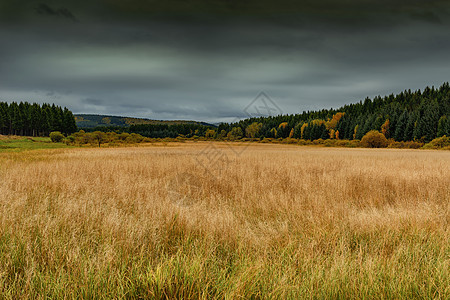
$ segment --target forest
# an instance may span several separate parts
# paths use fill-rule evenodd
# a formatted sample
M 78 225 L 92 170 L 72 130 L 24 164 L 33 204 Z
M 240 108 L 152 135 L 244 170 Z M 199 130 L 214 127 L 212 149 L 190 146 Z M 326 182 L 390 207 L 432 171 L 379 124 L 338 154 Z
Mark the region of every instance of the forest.
M 27 102 L 13 102 L 9 104 L 5 102 L 0 102 L 0 134 L 5 135 L 34 136 L 48 136 L 50 132 L 58 131 L 68 135 L 77 131 L 77 128 L 73 114 L 69 109 L 54 105 L 44 104 L 40 105 L 36 103 L 31 104 Z
M 450 135 L 450 83 L 444 83 L 440 88 L 426 87 L 423 91 L 419 90 L 414 92 L 407 90 L 397 95 L 379 96 L 372 99 L 368 98 L 357 103 L 349 104 L 337 109 L 325 109 L 317 111 L 305 111 L 301 114 L 281 115 L 268 117 L 250 118 L 234 123 L 222 123 L 217 127 L 199 123 L 163 124 L 136 124 L 128 126 L 106 126 L 91 128 L 82 128 L 86 131 L 97 131 L 123 133 L 134 133 L 151 138 L 202 137 L 224 139 L 232 139 L 251 138 L 255 139 L 272 138 L 280 139 L 293 138 L 313 141 L 318 139 L 359 140 L 370 131 L 375 130 L 380 132 L 387 138 L 398 142 L 415 141 L 426 143 L 438 137 Z M 48 104 L 31 104 L 27 102 L 11 103 L 0 102 L 0 134 L 9 135 L 48 136 L 50 132 L 59 131 L 67 136 L 77 131 L 76 121 L 71 111 L 66 108 Z
M 345 139 L 349 140 L 360 139 L 371 130 L 377 130 L 381 132 L 388 138 L 398 141 L 416 141 L 427 142 L 450 133 L 450 124 L 449 120 L 450 108 L 450 83 L 444 83 L 440 88 L 426 87 L 423 91 L 419 90 L 414 92 L 410 90 L 402 92 L 397 95 L 391 95 L 383 97 L 379 96 L 372 99 L 367 98 L 359 103 L 346 105 L 337 109 L 326 109 L 318 111 L 306 111 L 301 114 L 284 115 L 269 117 L 251 118 L 232 124 L 221 124 L 217 131 L 219 136 L 226 136 L 238 138 L 245 136 L 250 138 L 254 137 L 259 138 L 263 137 L 270 138 L 299 138 L 308 140 L 325 139 Z
M 256 138 L 258 139 L 269 138 L 283 139 L 288 138 L 294 138 L 306 140 L 330 139 L 359 140 L 370 131 L 376 130 L 384 134 L 386 138 L 399 142 L 416 141 L 425 143 L 442 136 L 450 134 L 450 88 L 449 83 L 445 83 L 437 89 L 433 87 L 426 87 L 423 91 L 419 90 L 414 92 L 407 90 L 396 95 L 392 94 L 384 97 L 378 96 L 373 99 L 367 98 L 363 101 L 334 109 L 325 109 L 317 111 L 305 111 L 300 114 L 282 115 L 266 117 L 250 118 L 234 123 L 222 123 L 217 127 L 200 124 L 142 124 L 125 127 L 113 126 L 108 127 L 82 128 L 88 131 L 107 131 L 136 133 L 149 138 L 200 137 L 227 139 Z

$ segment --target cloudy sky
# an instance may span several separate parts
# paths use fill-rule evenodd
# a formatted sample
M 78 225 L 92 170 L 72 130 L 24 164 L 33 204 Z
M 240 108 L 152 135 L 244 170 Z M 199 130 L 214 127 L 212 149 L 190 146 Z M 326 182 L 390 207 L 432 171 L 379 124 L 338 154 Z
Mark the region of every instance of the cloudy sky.
M 90 1 L 56 0 L 22 1 L 0 0 L 0 101 L 50 102 L 67 107 L 76 113 L 89 113 L 144 117 L 155 119 L 188 119 L 214 122 L 229 121 L 245 116 L 244 109 L 262 91 L 266 92 L 285 114 L 339 106 L 369 97 L 399 92 L 406 89 L 422 89 L 428 85 L 438 85 L 450 80 L 450 1 L 350 0 L 333 1 L 329 0 L 127 0 L 94 0 Z

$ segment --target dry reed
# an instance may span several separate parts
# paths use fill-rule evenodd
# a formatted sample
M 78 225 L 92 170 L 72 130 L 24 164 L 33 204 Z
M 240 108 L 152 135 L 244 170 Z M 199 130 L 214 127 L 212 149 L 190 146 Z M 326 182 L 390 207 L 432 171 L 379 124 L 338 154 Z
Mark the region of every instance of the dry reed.
M 339 298 L 343 299 L 378 298 L 450 298 L 450 183 L 450 152 L 386 149 L 378 150 L 321 148 L 263 144 L 252 144 L 238 156 L 225 144 L 215 143 L 212 148 L 223 157 L 215 162 L 211 153 L 205 155 L 204 148 L 211 144 L 199 142 L 128 148 L 39 150 L 20 153 L 0 154 L 0 298 L 306 298 Z

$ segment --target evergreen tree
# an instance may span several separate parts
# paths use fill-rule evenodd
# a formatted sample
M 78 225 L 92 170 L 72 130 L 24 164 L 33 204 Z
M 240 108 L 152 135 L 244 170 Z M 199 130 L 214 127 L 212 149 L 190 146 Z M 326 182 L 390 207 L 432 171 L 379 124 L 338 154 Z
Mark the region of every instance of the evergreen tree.
M 414 138 L 422 140 L 426 142 L 430 141 L 436 137 L 438 121 L 439 119 L 439 106 L 436 100 L 428 102 L 423 101 L 419 110 L 419 117 L 416 126 L 414 130 Z M 431 91 L 427 92 L 431 94 Z
M 4 132 L 7 122 L 6 114 L 3 103 L 0 103 L 0 134 L 4 134 Z
M 438 124 L 437 133 L 437 137 L 440 137 L 446 135 L 446 136 L 450 136 L 450 124 L 449 120 L 446 115 L 444 115 L 439 119 Z
M 407 124 L 409 115 L 407 111 L 406 108 L 400 116 L 398 120 L 394 134 L 394 140 L 399 141 L 404 141 L 405 139 L 405 131 Z
M 5 102 L 0 102 L 0 134 L 15 135 L 29 135 L 33 136 L 42 135 L 48 135 L 50 131 L 61 131 L 67 134 L 71 134 L 77 130 L 75 119 L 72 113 L 66 107 L 64 110 L 60 107 L 55 105 L 44 104 L 41 106 L 35 103 L 31 104 L 27 102 L 13 102 L 9 104 Z
M 37 136 L 40 130 L 40 113 L 41 115 L 40 106 L 37 104 L 35 103 L 31 106 L 30 111 L 30 120 L 32 131 L 32 136 Z
M 63 115 L 63 127 L 62 129 L 65 134 L 69 134 L 73 133 L 77 131 L 77 127 L 74 116 L 73 115 L 71 111 L 66 108 L 64 108 Z
M 405 141 L 409 141 L 413 140 L 414 136 L 414 131 L 416 120 L 416 115 L 415 113 L 411 113 L 410 115 L 409 113 L 407 124 L 406 122 L 406 127 L 404 131 L 404 136 L 403 140 Z

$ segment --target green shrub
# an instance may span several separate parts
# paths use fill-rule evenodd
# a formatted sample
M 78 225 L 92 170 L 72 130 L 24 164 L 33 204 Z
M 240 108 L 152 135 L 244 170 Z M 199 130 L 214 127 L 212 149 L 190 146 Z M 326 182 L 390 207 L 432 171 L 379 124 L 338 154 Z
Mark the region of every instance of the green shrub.
M 57 131 L 53 132 L 50 133 L 50 138 L 52 142 L 57 143 L 62 142 L 64 138 L 64 136 L 61 132 Z
M 131 135 L 128 133 L 124 132 L 122 133 L 121 133 L 117 136 L 120 141 L 124 141 Z
M 282 144 L 297 144 L 298 142 L 298 140 L 294 138 L 286 138 L 282 140 Z
M 71 145 L 75 143 L 76 138 L 75 137 L 71 135 L 71 136 L 66 137 L 64 141 L 67 145 Z
M 347 147 L 353 148 L 360 147 L 361 145 L 361 144 L 360 140 L 356 139 L 352 140 L 350 140 L 347 145 Z
M 326 141 L 325 139 L 324 146 L 327 147 L 334 147 L 336 145 L 335 140 L 327 139 Z
M 132 133 L 124 140 L 128 143 L 141 143 L 144 139 L 144 137 L 140 135 L 135 133 Z
M 335 140 L 335 146 L 340 147 L 349 147 L 349 146 L 351 142 L 352 141 L 344 140 Z
M 259 142 L 264 143 L 272 143 L 273 139 L 271 138 L 264 138 Z
M 414 149 L 418 149 L 420 148 L 425 144 L 415 141 L 399 142 L 393 141 L 389 143 L 388 148 L 401 148 Z
M 424 145 L 423 149 L 443 149 L 450 150 L 450 137 L 448 137 L 444 135 L 444 136 L 437 138 L 434 139 L 428 143 Z
M 232 129 L 227 135 L 228 138 L 234 140 L 234 139 L 238 139 L 242 138 L 244 134 L 243 133 L 242 128 L 238 126 L 239 127 L 233 127 Z
M 315 140 L 312 142 L 314 145 L 323 145 L 325 141 L 326 140 L 324 140 L 320 138 Z
M 310 145 L 313 143 L 309 140 L 299 139 L 297 143 L 299 145 Z

